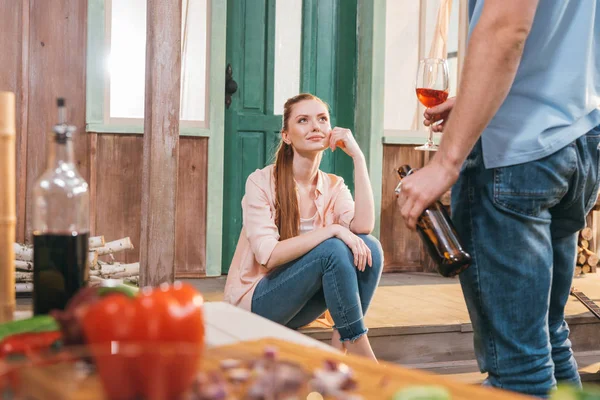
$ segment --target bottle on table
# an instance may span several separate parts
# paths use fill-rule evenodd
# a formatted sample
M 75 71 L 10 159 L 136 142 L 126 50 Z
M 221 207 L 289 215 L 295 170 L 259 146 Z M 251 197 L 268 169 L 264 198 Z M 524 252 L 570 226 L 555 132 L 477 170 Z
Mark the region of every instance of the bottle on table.
M 89 231 L 89 198 L 88 185 L 77 170 L 75 162 L 72 137 L 76 127 L 67 124 L 65 101 L 61 97 L 57 100 L 58 112 L 58 123 L 54 126 L 47 145 L 47 167 L 36 183 L 33 190 L 33 245 L 34 249 L 33 300 L 33 310 L 35 315 L 46 314 L 53 309 L 64 309 L 67 302 L 79 289 L 87 284 L 89 273 L 87 264 Z

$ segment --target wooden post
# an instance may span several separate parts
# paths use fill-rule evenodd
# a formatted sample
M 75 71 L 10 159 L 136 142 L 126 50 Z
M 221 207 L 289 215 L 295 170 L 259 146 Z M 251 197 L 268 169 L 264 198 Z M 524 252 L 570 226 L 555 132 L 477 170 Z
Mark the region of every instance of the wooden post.
M 13 244 L 15 240 L 16 212 L 15 173 L 15 142 L 16 138 L 15 125 L 15 95 L 11 92 L 0 92 L 0 189 L 0 235 L 0 323 L 12 320 L 15 309 L 15 274 Z
M 163 282 L 172 282 L 174 278 L 175 247 L 176 203 L 178 166 L 181 65 L 181 25 L 182 11 L 181 0 L 147 0 L 147 20 L 145 110 L 142 185 L 140 259 L 140 286 L 155 286 Z
M 375 226 L 372 234 L 379 238 L 380 228 L 382 189 L 383 147 L 382 140 L 383 130 L 384 78 L 386 2 L 382 0 L 358 0 L 357 23 L 359 35 L 357 45 L 358 56 L 357 63 L 357 77 L 355 123 L 355 137 L 365 155 L 374 196 L 375 210 Z

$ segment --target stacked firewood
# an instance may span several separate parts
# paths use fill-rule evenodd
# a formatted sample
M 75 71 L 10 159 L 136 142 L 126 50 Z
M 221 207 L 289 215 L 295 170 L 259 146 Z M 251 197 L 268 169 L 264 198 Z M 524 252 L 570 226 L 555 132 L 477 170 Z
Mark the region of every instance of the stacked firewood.
M 133 245 L 129 237 L 105 243 L 104 236 L 89 237 L 88 269 L 89 268 L 90 285 L 94 286 L 102 283 L 108 279 L 115 279 L 125 282 L 137 285 L 139 281 L 139 262 L 133 263 L 121 263 L 114 260 L 114 254 L 121 251 L 133 249 Z M 15 261 L 16 292 L 31 292 L 33 288 L 33 249 L 31 246 L 18 243 L 14 243 Z
M 593 231 L 589 226 L 580 231 L 578 242 L 576 264 L 575 276 L 579 276 L 588 273 L 595 273 L 599 261 L 599 257 L 592 247 Z

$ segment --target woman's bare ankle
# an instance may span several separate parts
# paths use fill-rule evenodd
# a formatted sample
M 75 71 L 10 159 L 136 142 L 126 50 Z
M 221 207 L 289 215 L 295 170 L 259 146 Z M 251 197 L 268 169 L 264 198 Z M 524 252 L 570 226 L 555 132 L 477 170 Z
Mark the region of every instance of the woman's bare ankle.
M 348 352 L 348 353 L 363 356 L 373 360 L 377 362 L 376 356 L 375 356 L 370 344 L 369 340 L 366 334 L 359 337 L 354 341 L 347 341 L 343 342 L 344 346 Z
M 346 351 L 345 347 L 343 343 L 340 339 L 341 338 L 339 332 L 335 329 L 333 329 L 332 337 L 331 342 L 331 346 L 335 348 L 340 351 L 345 353 Z

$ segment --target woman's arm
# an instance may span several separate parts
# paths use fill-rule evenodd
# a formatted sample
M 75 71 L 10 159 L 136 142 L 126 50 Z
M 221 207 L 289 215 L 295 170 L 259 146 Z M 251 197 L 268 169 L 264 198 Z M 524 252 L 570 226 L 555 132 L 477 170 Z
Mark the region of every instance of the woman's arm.
M 324 241 L 330 238 L 335 237 L 343 241 L 353 253 L 354 260 L 354 264 L 360 271 L 364 271 L 366 266 L 372 266 L 372 258 L 371 251 L 361 238 L 357 236 L 341 225 L 333 224 L 323 228 L 319 228 L 305 234 L 281 241 L 279 241 L 273 250 L 269 259 L 265 266 L 268 269 L 276 268 L 300 257 L 309 252 Z
M 350 230 L 356 234 L 369 234 L 373 231 L 375 222 L 374 209 L 374 200 L 372 190 L 365 159 L 361 151 L 360 156 L 353 157 L 354 164 L 355 196 L 355 213 L 350 225 Z
M 350 130 L 343 128 L 336 127 L 331 131 L 330 140 L 330 146 L 333 151 L 339 147 L 353 159 L 354 165 L 355 194 L 354 207 L 354 216 L 349 225 L 349 229 L 356 234 L 370 234 L 374 228 L 375 221 L 374 200 L 368 171 L 364 155 L 357 143 Z M 344 205 L 349 202 L 344 198 L 350 196 L 348 191 L 347 195 L 342 192 Z
M 265 266 L 268 270 L 277 267 L 304 255 L 326 240 L 335 236 L 336 230 L 339 225 L 329 225 L 331 226 L 316 229 L 310 232 L 278 242 L 273 250 L 269 259 Z

